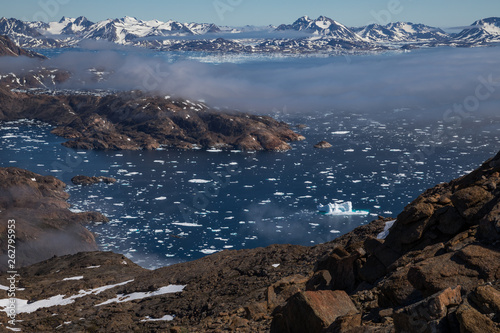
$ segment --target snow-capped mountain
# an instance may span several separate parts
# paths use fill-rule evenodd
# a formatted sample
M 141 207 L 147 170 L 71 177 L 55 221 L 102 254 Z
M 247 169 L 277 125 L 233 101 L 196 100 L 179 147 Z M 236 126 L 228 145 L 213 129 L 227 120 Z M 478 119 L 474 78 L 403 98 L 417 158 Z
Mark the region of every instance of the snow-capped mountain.
M 40 29 L 46 34 L 61 35 L 73 35 L 81 33 L 92 26 L 94 23 L 88 20 L 86 17 L 81 16 L 77 18 L 68 18 L 64 17 L 58 22 L 50 22 L 48 28 L 44 29 Z
M 219 32 L 219 28 L 214 24 L 182 23 L 171 21 L 164 22 L 157 20 L 144 21 L 131 17 L 127 17 L 112 20 L 110 19 L 96 23 L 92 23 L 85 18 L 81 17 L 77 19 L 66 19 L 62 20 L 57 24 L 50 24 L 50 28 L 46 31 L 52 34 L 63 34 L 72 35 L 79 34 L 85 39 L 106 40 L 120 44 L 125 44 L 133 41 L 138 38 L 153 37 L 158 37 L 174 35 L 200 35 Z
M 137 38 L 152 37 L 161 37 L 175 35 L 201 35 L 220 32 L 220 29 L 214 24 L 182 23 L 170 20 L 171 21 L 164 22 L 157 20 L 144 21 L 131 17 L 126 17 L 118 19 L 110 19 L 94 23 L 84 17 L 72 18 L 63 17 L 60 21 L 47 23 L 39 22 L 25 22 L 14 19 L 8 19 L 4 18 L 0 19 L 0 34 L 5 34 L 24 47 L 55 46 L 53 42 L 48 43 L 48 41 L 56 39 L 60 40 L 65 45 L 70 46 L 75 44 L 83 39 L 106 40 L 120 44 L 126 44 L 132 42 Z
M 500 42 L 500 17 L 491 17 L 489 18 L 483 19 L 476 21 L 469 27 L 460 32 L 455 38 L 456 41 L 468 43 L 476 43 L 480 44 L 491 43 L 496 43 Z
M 451 37 L 441 29 L 420 24 L 416 24 L 408 22 L 398 22 L 394 23 L 391 23 L 384 26 L 377 24 L 373 24 L 359 28 L 352 29 L 357 32 L 361 37 L 373 42 L 417 42 L 440 41 L 448 40 Z
M 146 21 L 130 17 L 106 20 L 94 23 L 82 16 L 77 18 L 63 18 L 57 22 L 25 22 L 15 19 L 0 18 L 0 34 L 6 35 L 23 48 L 41 48 L 74 47 L 84 40 L 103 40 L 122 45 L 129 45 L 166 50 L 178 50 L 243 53 L 247 52 L 258 53 L 296 53 L 370 51 L 405 48 L 430 47 L 441 45 L 480 46 L 500 42 L 500 18 L 489 18 L 480 20 L 457 35 L 448 35 L 443 30 L 421 24 L 401 22 L 391 23 L 384 26 L 375 24 L 357 28 L 350 28 L 323 15 L 314 20 L 304 15 L 291 24 L 262 27 L 247 26 L 238 28 L 232 27 L 220 27 L 211 23 L 182 23 L 170 20 L 165 22 L 157 20 Z
M 365 42 L 362 38 L 354 32 L 342 24 L 325 16 L 321 16 L 314 20 L 309 18 L 308 16 L 303 16 L 290 25 L 282 25 L 278 26 L 277 31 L 284 31 L 288 30 L 301 31 L 314 34 L 315 35 L 340 39 L 353 42 Z

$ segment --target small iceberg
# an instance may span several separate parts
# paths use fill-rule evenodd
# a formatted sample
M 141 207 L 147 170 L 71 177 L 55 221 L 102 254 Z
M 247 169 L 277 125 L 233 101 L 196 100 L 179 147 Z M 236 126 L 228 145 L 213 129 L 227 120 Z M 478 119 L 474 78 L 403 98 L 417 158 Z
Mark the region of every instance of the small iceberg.
M 319 212 L 324 214 L 327 215 L 368 215 L 370 211 L 358 210 L 353 210 L 352 207 L 352 202 L 348 201 L 346 202 L 336 203 L 330 203 L 326 205 L 319 204 L 317 208 Z

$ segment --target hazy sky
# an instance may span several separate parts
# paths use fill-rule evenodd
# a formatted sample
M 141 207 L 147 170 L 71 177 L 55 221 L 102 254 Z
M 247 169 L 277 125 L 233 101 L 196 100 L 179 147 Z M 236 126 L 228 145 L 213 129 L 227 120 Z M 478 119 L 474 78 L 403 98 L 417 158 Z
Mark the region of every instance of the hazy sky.
M 417 22 L 440 27 L 462 26 L 471 24 L 477 19 L 494 16 L 500 16 L 500 0 L 357 0 L 351 1 L 341 0 L 311 0 L 307 1 L 287 0 L 168 0 L 88 0 L 84 1 L 68 0 L 25 0 L 21 1 L 10 1 L 2 7 L 1 16 L 30 20 L 57 21 L 63 16 L 76 17 L 82 15 L 87 17 L 92 21 L 130 16 L 146 20 L 153 19 L 166 20 L 171 19 L 183 22 L 208 22 L 220 25 L 261 25 L 291 23 L 299 17 L 305 15 L 316 18 L 321 15 L 330 17 L 348 26 L 362 26 L 374 22 L 383 23 L 399 21 Z

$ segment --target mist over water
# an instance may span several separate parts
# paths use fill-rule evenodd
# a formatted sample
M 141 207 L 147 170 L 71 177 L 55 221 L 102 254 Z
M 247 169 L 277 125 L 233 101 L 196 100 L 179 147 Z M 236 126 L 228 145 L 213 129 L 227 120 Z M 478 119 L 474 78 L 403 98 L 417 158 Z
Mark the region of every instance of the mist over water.
M 443 108 L 447 105 L 462 102 L 467 96 L 476 94 L 477 85 L 490 79 L 497 84 L 480 111 L 491 112 L 495 109 L 486 104 L 500 100 L 500 59 L 497 47 L 468 49 L 438 48 L 417 50 L 410 52 L 330 57 L 306 57 L 243 55 L 223 55 L 200 53 L 172 53 L 124 48 L 117 50 L 105 49 L 111 45 L 95 42 L 85 48 L 56 55 L 53 50 L 45 51 L 48 56 L 53 56 L 45 66 L 67 69 L 74 74 L 73 80 L 65 84 L 66 88 L 93 88 L 122 90 L 139 89 L 196 100 L 202 99 L 213 106 L 262 113 L 285 109 L 290 112 L 332 111 L 336 110 L 377 113 L 381 110 L 401 108 Z M 88 68 L 96 68 L 107 73 L 106 80 L 96 83 L 90 83 Z
M 471 171 L 499 150 L 500 126 L 500 71 L 498 49 L 435 49 L 410 52 L 348 57 L 314 58 L 237 56 L 225 57 L 203 54 L 168 54 L 159 52 L 99 49 L 100 50 L 47 51 L 50 66 L 69 69 L 75 74 L 75 80 L 67 83 L 65 88 L 135 89 L 146 86 L 160 94 L 205 100 L 209 105 L 267 114 L 292 124 L 306 124 L 308 128 L 296 130 L 308 140 L 292 144 L 293 150 L 284 153 L 266 152 L 149 151 L 129 152 L 75 151 L 60 146 L 63 140 L 50 134 L 50 127 L 32 122 L 4 123 L 1 130 L 1 166 L 15 166 L 58 177 L 69 184 L 71 177 L 79 174 L 116 177 L 117 184 L 86 187 L 69 186 L 70 201 L 74 210 L 98 210 L 110 217 L 111 223 L 90 226 L 102 249 L 123 253 L 145 267 L 155 267 L 198 258 L 220 250 L 250 248 L 277 243 L 311 245 L 331 240 L 381 215 L 394 217 L 423 190 Z M 317 213 L 316 206 L 338 201 L 352 201 L 354 210 L 369 210 L 368 216 L 326 216 Z M 88 67 L 108 72 L 106 81 L 93 83 L 88 80 Z M 322 139 L 333 143 L 333 149 L 317 150 L 311 147 Z

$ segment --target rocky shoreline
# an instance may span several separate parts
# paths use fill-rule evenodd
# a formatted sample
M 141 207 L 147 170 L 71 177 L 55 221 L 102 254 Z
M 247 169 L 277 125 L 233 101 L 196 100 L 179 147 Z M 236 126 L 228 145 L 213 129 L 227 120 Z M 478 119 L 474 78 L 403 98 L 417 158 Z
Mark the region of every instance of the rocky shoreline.
M 331 242 L 312 247 L 277 245 L 249 250 L 225 251 L 197 260 L 149 271 L 139 267 L 121 255 L 104 252 L 87 252 L 50 259 L 21 269 L 18 298 L 30 303 L 33 311 L 20 313 L 18 326 L 27 331 L 50 332 L 58 327 L 71 332 L 122 332 L 126 331 L 207 332 L 429 332 L 500 332 L 500 226 L 498 220 L 498 208 L 500 204 L 500 153 L 472 173 L 426 191 L 406 207 L 396 220 L 383 218 L 361 227 Z M 44 302 L 61 297 L 74 301 L 44 307 Z M 174 286 L 181 286 L 183 290 L 165 294 L 158 293 Z M 3 299 L 7 291 L 0 290 Z

